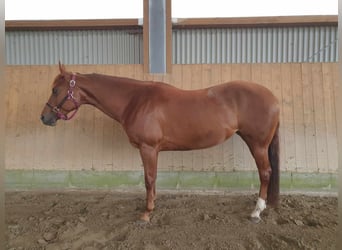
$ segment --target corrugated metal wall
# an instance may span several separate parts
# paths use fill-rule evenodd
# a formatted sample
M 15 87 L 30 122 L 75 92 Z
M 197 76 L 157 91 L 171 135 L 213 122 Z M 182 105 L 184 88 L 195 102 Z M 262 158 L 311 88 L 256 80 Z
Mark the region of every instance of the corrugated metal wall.
M 337 26 L 318 26 L 316 27 L 235 28 L 181 29 L 173 29 L 173 64 L 180 64 L 242 63 L 278 63 L 301 62 L 338 62 Z M 143 45 L 142 32 L 134 30 L 87 30 L 83 31 L 14 31 L 6 32 L 6 62 L 10 65 L 38 65 L 55 64 L 60 60 L 66 64 L 141 64 L 143 60 Z
M 12 65 L 37 65 L 56 64 L 60 60 L 66 64 L 138 64 L 142 63 L 142 58 L 143 52 L 141 31 L 131 30 L 80 30 L 78 31 L 14 31 L 6 32 L 6 63 Z
M 256 28 L 230 28 L 208 29 L 181 29 L 173 31 L 173 63 L 178 64 L 199 64 L 222 63 L 280 63 L 303 62 L 338 62 L 337 27 L 333 26 L 322 26 L 320 27 L 310 27 Z

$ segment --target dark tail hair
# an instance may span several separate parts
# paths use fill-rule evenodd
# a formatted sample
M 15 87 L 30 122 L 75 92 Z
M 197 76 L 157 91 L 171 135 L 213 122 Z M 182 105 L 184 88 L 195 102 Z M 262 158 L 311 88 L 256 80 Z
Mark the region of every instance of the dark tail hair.
M 272 171 L 268 187 L 267 202 L 267 204 L 273 207 L 277 206 L 279 202 L 279 179 L 280 175 L 279 158 L 279 122 L 276 129 L 276 130 L 268 149 L 268 155 Z

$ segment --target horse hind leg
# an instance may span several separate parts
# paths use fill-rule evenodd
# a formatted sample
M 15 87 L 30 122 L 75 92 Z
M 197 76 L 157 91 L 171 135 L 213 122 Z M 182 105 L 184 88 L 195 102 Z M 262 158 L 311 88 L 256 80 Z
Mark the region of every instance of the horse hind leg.
M 259 177 L 260 181 L 260 185 L 259 196 L 254 210 L 251 214 L 251 220 L 256 223 L 260 221 L 261 220 L 260 215 L 262 211 L 266 208 L 266 202 L 269 184 L 272 171 L 271 168 L 268 156 L 268 147 L 256 147 L 251 149 L 254 158 L 258 168 Z

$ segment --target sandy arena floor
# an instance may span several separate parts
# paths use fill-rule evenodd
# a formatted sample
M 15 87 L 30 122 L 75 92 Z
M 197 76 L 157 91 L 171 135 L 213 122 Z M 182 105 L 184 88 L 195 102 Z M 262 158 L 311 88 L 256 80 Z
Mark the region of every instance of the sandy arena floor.
M 143 225 L 136 222 L 144 208 L 144 192 L 85 191 L 51 192 L 6 192 L 6 230 L 7 249 L 27 249 L 80 249 L 84 250 L 107 249 L 143 249 L 147 250 L 180 249 L 204 249 L 208 250 L 227 249 L 334 249 L 336 244 L 336 238 L 338 214 L 337 209 L 337 197 L 333 195 L 325 196 L 300 195 L 294 194 L 281 196 L 280 206 L 277 210 L 267 208 L 262 215 L 262 220 L 258 225 L 249 221 L 248 216 L 253 209 L 257 198 L 256 194 L 244 194 L 204 193 L 200 194 L 172 192 L 161 192 L 158 197 L 155 210 L 152 215 L 150 224 Z

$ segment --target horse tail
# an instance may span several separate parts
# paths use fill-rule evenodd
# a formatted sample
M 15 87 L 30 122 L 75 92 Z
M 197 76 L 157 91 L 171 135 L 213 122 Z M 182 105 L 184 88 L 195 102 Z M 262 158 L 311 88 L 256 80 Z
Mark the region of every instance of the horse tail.
M 267 199 L 267 203 L 271 206 L 275 207 L 278 205 L 279 199 L 279 179 L 280 175 L 279 158 L 279 122 L 276 129 L 271 142 L 268 149 L 268 155 L 271 167 L 272 173 L 271 171 L 271 176 L 269 181 Z

